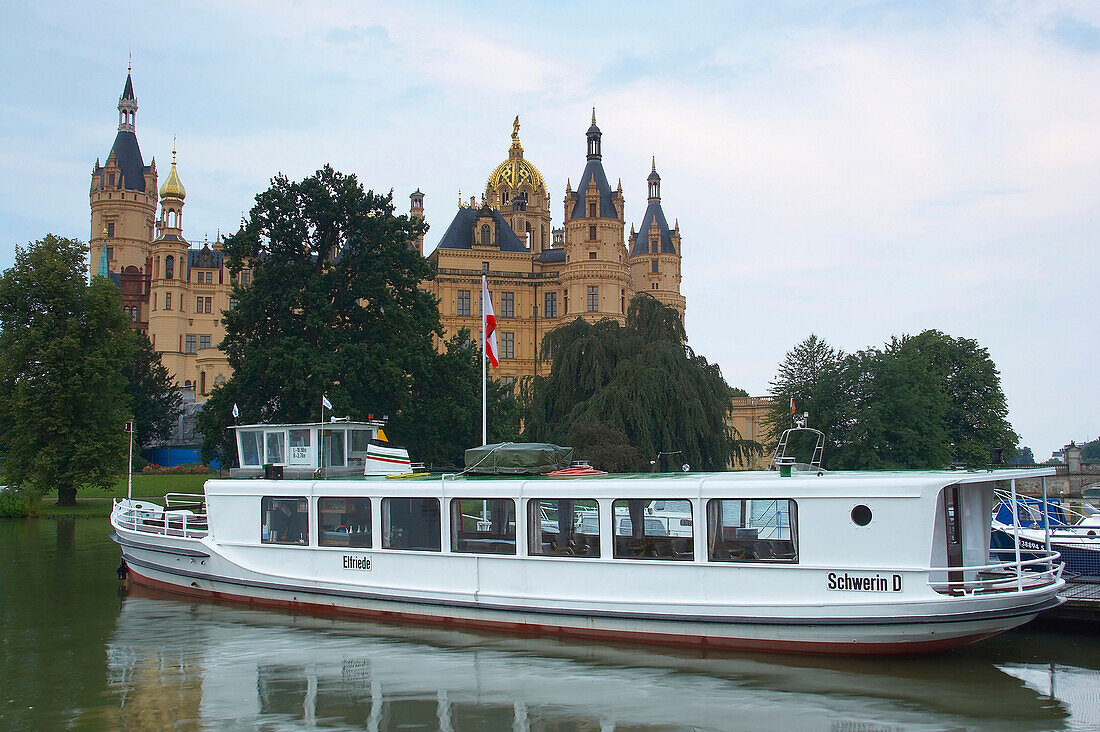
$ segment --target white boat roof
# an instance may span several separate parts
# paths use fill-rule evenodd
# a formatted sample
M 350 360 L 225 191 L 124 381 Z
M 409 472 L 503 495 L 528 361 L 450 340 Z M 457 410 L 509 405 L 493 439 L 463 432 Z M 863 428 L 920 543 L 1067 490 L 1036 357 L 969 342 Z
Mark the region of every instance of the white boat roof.
M 363 421 L 354 421 L 341 419 L 335 421 L 317 422 L 275 423 L 260 423 L 232 425 L 232 429 L 282 429 L 329 428 L 352 427 L 376 428 L 385 426 L 386 421 L 378 419 Z

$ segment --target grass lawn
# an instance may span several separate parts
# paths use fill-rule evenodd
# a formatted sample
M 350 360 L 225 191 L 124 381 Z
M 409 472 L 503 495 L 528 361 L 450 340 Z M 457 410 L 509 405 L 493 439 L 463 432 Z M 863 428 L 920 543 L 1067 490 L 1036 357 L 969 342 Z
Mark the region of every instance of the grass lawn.
M 168 493 L 202 493 L 204 482 L 215 474 L 207 475 L 133 475 L 133 497 L 138 498 L 150 498 L 161 497 Z M 109 497 L 125 497 L 127 493 L 127 476 L 121 476 L 112 489 L 80 489 L 77 494 L 77 501 L 86 498 Z
M 123 475 L 112 489 L 80 489 L 77 493 L 77 505 L 65 507 L 58 506 L 56 492 L 42 496 L 39 505 L 40 515 L 48 517 L 63 516 L 87 517 L 92 516 L 110 516 L 112 505 L 111 498 L 121 498 L 127 495 L 127 480 Z M 202 493 L 205 481 L 216 474 L 208 475 L 135 475 L 133 479 L 133 498 L 159 498 L 168 493 Z

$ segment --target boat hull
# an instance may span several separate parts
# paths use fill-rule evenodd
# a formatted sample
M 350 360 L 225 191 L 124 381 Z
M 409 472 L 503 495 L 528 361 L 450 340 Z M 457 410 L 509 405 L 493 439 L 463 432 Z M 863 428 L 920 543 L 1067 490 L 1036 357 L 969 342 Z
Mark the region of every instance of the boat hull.
M 898 654 L 932 652 L 969 644 L 1024 624 L 1040 612 L 1061 604 L 1057 597 L 1044 596 L 1031 605 L 939 615 L 876 617 L 832 617 L 823 615 L 795 617 L 712 616 L 660 616 L 650 613 L 595 613 L 527 607 L 511 608 L 383 596 L 369 590 L 289 584 L 285 579 L 272 581 L 227 576 L 207 570 L 208 563 L 219 564 L 199 550 L 182 546 L 185 541 L 155 549 L 138 548 L 121 537 L 130 582 L 153 588 L 198 597 L 313 614 L 355 617 L 541 636 L 559 636 L 594 640 L 717 649 L 777 652 L 851 654 Z

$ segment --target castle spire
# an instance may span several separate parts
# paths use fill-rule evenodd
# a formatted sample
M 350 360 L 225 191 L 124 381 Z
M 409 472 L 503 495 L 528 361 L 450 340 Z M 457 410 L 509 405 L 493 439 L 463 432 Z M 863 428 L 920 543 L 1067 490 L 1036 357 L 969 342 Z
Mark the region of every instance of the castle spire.
M 119 99 L 118 107 L 119 113 L 119 125 L 118 129 L 121 131 L 134 131 L 135 118 L 138 107 L 136 97 L 133 90 L 131 71 L 130 65 L 128 65 L 127 77 L 124 86 L 123 92 Z

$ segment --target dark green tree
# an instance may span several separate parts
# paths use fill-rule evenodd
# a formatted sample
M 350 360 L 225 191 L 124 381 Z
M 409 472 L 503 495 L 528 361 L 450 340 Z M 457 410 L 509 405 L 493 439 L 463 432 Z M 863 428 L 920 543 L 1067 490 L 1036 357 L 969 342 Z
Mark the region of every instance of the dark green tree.
M 1036 463 L 1032 449 L 1028 446 L 1024 446 L 1018 450 L 1016 454 L 1006 460 L 1008 464 L 1024 466 L 1028 466 L 1035 465 Z
M 907 354 L 891 354 L 873 348 L 846 357 L 842 369 L 842 391 L 850 402 L 853 417 L 840 432 L 840 442 L 834 455 L 827 457 L 823 465 L 833 468 L 862 469 L 937 468 L 945 466 L 950 461 L 950 449 L 943 417 L 947 404 L 947 398 L 919 360 Z
M 422 407 L 408 410 L 394 417 L 391 434 L 403 444 L 409 445 L 413 459 L 435 467 L 462 466 L 465 449 L 481 444 L 481 416 L 480 347 L 471 341 L 469 331 L 464 328 L 456 332 L 446 343 L 444 352 L 438 355 L 435 367 L 414 385 L 413 401 Z M 519 407 L 509 387 L 491 379 L 487 383 L 488 443 L 514 441 L 517 437 L 520 419 Z
M 167 439 L 176 423 L 180 413 L 182 398 L 169 371 L 162 363 L 147 336 L 137 331 L 131 331 L 135 342 L 134 354 L 125 371 L 128 383 L 126 389 L 132 407 L 136 443 L 144 446 Z
M 1085 443 L 1081 446 L 1082 452 L 1082 460 L 1090 462 L 1100 462 L 1100 439 L 1096 439 Z M 1028 447 L 1023 449 L 1030 451 Z
M 73 505 L 79 487 L 109 487 L 126 468 L 128 439 L 123 428 L 130 415 L 125 369 L 131 362 L 135 347 L 117 285 L 95 276 L 90 285 L 85 281 L 87 247 L 76 241 L 48 234 L 44 239 L 16 250 L 15 264 L 0 277 L 0 451 L 6 457 L 0 465 L 6 482 L 43 493 L 57 488 L 60 505 Z
M 529 439 L 569 443 L 572 437 L 591 435 L 591 425 L 601 425 L 613 438 L 620 432 L 627 441 L 613 440 L 614 450 L 602 453 L 617 463 L 605 467 L 616 468 L 638 465 L 635 455 L 624 447 L 631 446 L 646 466 L 662 452 L 675 455 L 661 467 L 686 463 L 697 469 L 723 469 L 733 460 L 745 460 L 756 445 L 740 440 L 727 421 L 733 391 L 725 382 L 717 365 L 710 364 L 685 345 L 686 336 L 676 312 L 643 292 L 633 298 L 628 309 L 625 328 L 609 318 L 593 324 L 579 318 L 546 334 L 542 346 L 553 358 L 550 376 L 533 380 L 524 436 Z
M 828 466 L 844 442 L 846 433 L 852 423 L 852 397 L 846 384 L 845 355 L 813 333 L 785 355 L 770 386 L 769 394 L 772 404 L 764 420 L 774 445 L 780 433 L 793 425 L 792 402 L 797 415 L 807 415 L 807 426 L 823 431 L 826 439 L 824 465 Z M 814 444 L 810 436 L 805 435 L 788 446 L 788 454 L 795 455 L 801 462 L 809 462 Z
M 246 267 L 252 270 L 251 285 L 235 288 L 236 309 L 225 313 L 226 337 L 221 345 L 234 372 L 231 379 L 214 390 L 199 416 L 204 461 L 217 458 L 229 466 L 237 459 L 230 429 L 232 405 L 239 405 L 241 423 L 317 421 L 323 394 L 327 394 L 336 415 L 362 419 L 370 415 L 391 417 L 390 438 L 407 446 L 414 460 L 452 465 L 480 434 L 480 372 L 475 349 L 453 339 L 442 355 L 433 348 L 433 339 L 442 335 L 436 300 L 417 286 L 432 276 L 432 267 L 411 245 L 425 229 L 423 221 L 395 214 L 391 197 L 364 190 L 355 177 L 325 167 L 299 183 L 277 175 L 268 190 L 259 194 L 243 228 L 225 241 L 233 277 Z
M 1008 420 L 1007 400 L 1001 388 L 999 373 L 987 350 L 972 339 L 951 337 L 937 330 L 926 330 L 915 336 L 904 336 L 892 349 L 900 355 L 911 355 L 918 359 L 935 380 L 947 398 L 944 423 L 952 449 L 950 458 L 974 467 L 987 465 L 990 461 L 990 451 L 995 448 L 1003 449 L 1006 456 L 1015 452 L 1018 439 Z

